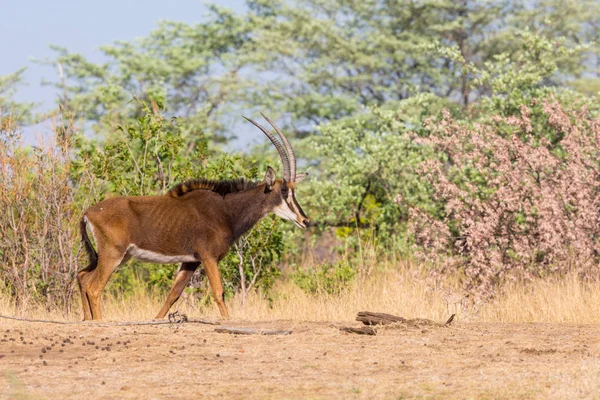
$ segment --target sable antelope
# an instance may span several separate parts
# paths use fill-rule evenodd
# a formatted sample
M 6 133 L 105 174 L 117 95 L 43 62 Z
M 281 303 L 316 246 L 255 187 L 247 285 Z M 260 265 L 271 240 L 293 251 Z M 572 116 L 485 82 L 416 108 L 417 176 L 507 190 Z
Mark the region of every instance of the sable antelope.
M 155 318 L 163 318 L 173 304 L 179 297 L 196 269 L 202 264 L 205 270 L 222 317 L 228 318 L 218 264 L 234 241 L 249 230 L 260 220 L 272 212 L 285 219 L 292 220 L 299 228 L 306 228 L 309 220 L 296 200 L 295 193 L 296 185 L 305 175 L 296 173 L 296 160 L 294 152 L 288 140 L 277 126 L 265 115 L 261 114 L 279 135 L 281 142 L 265 128 L 251 119 L 243 117 L 262 131 L 278 150 L 284 169 L 284 179 L 277 179 L 273 169 L 268 167 L 263 182 L 248 182 L 243 179 L 216 181 L 201 179 L 186 181 L 175 186 L 167 194 L 158 196 L 116 197 L 102 201 L 86 210 L 80 224 L 82 239 L 90 260 L 89 266 L 79 272 L 77 276 L 83 304 L 84 320 L 101 319 L 100 301 L 102 292 L 114 270 L 132 257 L 143 261 L 157 263 L 181 263 L 170 292 L 165 303 Z M 98 251 L 94 249 L 87 232 L 87 227 L 92 232 Z

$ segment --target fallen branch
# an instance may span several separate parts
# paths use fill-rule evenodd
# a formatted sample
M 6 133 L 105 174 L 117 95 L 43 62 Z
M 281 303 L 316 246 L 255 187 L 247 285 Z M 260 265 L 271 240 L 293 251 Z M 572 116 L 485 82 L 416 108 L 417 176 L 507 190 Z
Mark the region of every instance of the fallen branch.
M 21 318 L 9 316 L 0 315 L 0 318 L 14 320 L 27 322 L 48 323 L 59 324 L 68 325 L 79 324 L 83 322 L 60 321 L 51 320 L 35 319 Z
M 357 314 L 356 320 L 361 322 L 365 325 L 371 326 L 374 325 L 382 325 L 397 324 L 408 327 L 437 326 L 449 326 L 453 321 L 456 314 L 452 314 L 445 323 L 440 323 L 427 319 L 418 318 L 412 319 L 408 319 L 401 317 L 383 313 L 378 313 L 365 311 Z
M 406 322 L 405 318 L 383 313 L 377 313 L 365 311 L 366 312 L 359 312 L 356 318 L 356 320 L 361 322 L 366 325 L 386 325 L 394 323 L 402 322 Z
M 254 334 L 263 335 L 288 335 L 292 333 L 292 331 L 286 330 L 271 330 L 259 329 L 247 328 L 225 327 L 217 328 L 216 327 L 215 332 L 222 333 L 237 334 L 250 335 Z
M 155 325 L 178 324 L 193 323 L 213 325 L 220 325 L 220 322 L 212 320 L 200 319 L 188 319 L 181 321 L 177 322 L 162 320 L 135 321 L 126 322 L 104 323 L 85 322 L 81 322 L 81 324 L 93 326 L 118 326 L 141 325 Z

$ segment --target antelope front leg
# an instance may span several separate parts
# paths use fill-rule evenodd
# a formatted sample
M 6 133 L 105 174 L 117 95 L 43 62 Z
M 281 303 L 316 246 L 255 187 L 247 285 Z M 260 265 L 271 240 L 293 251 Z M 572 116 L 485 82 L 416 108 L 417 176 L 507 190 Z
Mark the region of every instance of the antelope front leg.
M 218 268 L 218 263 L 216 259 L 212 258 L 207 259 L 202 261 L 205 271 L 210 283 L 213 293 L 216 302 L 219 308 L 219 310 L 223 319 L 230 319 L 229 314 L 226 306 L 224 300 L 224 292 L 220 275 Z

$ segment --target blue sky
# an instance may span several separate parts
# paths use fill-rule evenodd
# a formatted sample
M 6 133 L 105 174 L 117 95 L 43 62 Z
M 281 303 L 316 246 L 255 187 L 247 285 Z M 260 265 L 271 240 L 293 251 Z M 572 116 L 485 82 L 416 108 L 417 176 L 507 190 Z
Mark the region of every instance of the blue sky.
M 53 44 L 65 47 L 71 51 L 79 53 L 92 61 L 102 61 L 98 47 L 119 40 L 131 40 L 148 34 L 160 20 L 171 20 L 193 23 L 201 21 L 207 15 L 206 4 L 215 3 L 242 13 L 245 9 L 245 0 L 209 1 L 204 2 L 189 0 L 147 0 L 143 1 L 123 0 L 81 1 L 71 0 L 0 0 L 0 36 L 3 40 L 0 62 L 0 76 L 12 73 L 23 67 L 28 67 L 25 76 L 27 85 L 20 88 L 14 99 L 21 101 L 31 101 L 42 103 L 41 111 L 52 106 L 56 95 L 51 87 L 42 87 L 40 83 L 42 79 L 55 80 L 59 74 L 55 68 L 39 65 L 28 61 L 32 58 L 43 60 L 54 56 L 48 45 Z

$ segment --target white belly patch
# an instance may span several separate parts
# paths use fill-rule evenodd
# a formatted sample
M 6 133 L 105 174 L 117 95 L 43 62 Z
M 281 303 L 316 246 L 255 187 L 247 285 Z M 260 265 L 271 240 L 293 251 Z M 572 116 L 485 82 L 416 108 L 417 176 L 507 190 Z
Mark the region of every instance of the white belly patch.
M 194 262 L 199 261 L 192 255 L 166 255 L 151 251 L 139 248 L 135 245 L 130 245 L 127 250 L 127 254 L 141 261 L 155 263 L 164 264 L 168 264 L 186 262 Z

